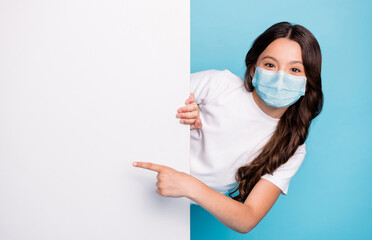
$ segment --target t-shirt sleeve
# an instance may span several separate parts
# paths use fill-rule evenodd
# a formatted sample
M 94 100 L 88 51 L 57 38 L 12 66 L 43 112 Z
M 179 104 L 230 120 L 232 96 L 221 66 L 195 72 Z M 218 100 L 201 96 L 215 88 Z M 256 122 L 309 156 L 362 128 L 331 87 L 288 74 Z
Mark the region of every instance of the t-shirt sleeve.
M 207 70 L 194 73 L 191 74 L 190 81 L 190 92 L 194 94 L 195 98 L 195 102 L 199 105 L 200 104 L 204 104 L 218 96 L 226 87 L 227 82 L 226 79 L 227 70 L 218 70 L 210 69 L 212 70 Z
M 294 155 L 284 164 L 280 166 L 274 171 L 272 175 L 268 173 L 262 176 L 261 178 L 263 178 L 271 182 L 277 186 L 281 189 L 281 194 L 283 195 L 287 195 L 289 184 L 291 179 L 296 173 L 300 167 L 305 157 L 306 153 L 306 144 L 304 143 L 298 147 Z

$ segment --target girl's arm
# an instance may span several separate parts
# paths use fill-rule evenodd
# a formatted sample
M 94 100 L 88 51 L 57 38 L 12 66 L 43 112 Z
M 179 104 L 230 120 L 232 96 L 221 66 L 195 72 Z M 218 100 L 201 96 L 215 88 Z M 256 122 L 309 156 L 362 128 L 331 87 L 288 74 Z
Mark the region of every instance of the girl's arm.
M 240 233 L 249 233 L 263 218 L 272 207 L 278 198 L 281 192 L 280 188 L 269 181 L 265 179 L 261 178 L 252 190 L 245 201 L 244 204 L 230 198 L 221 193 L 214 190 L 196 178 L 192 178 L 194 179 L 193 187 L 187 197 L 197 203 L 215 217 L 226 226 Z
M 169 197 L 186 197 L 192 200 L 208 211 L 226 226 L 240 233 L 248 233 L 256 226 L 267 213 L 275 203 L 281 192 L 280 188 L 269 181 L 263 178 L 259 180 L 250 193 L 243 204 L 226 196 L 214 190 L 196 178 L 184 172 L 181 172 L 167 166 L 162 165 L 149 162 L 133 162 L 133 166 L 147 169 L 158 172 L 156 185 L 157 189 L 156 191 L 159 195 Z

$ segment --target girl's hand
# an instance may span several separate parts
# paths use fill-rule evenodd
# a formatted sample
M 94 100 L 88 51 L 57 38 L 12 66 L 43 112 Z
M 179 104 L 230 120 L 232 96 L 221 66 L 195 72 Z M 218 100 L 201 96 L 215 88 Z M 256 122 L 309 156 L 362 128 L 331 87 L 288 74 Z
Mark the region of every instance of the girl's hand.
M 201 129 L 202 125 L 200 117 L 200 111 L 197 104 L 195 102 L 195 97 L 193 93 L 190 93 L 190 97 L 186 100 L 185 104 L 187 104 L 187 105 L 178 109 L 177 112 L 178 112 L 176 116 L 177 118 L 181 118 L 180 123 L 189 124 L 190 124 L 190 130 L 197 129 Z
M 147 169 L 158 172 L 157 178 L 158 180 L 156 184 L 157 188 L 156 191 L 159 195 L 167 197 L 189 197 L 192 190 L 193 178 L 192 176 L 186 173 L 177 171 L 172 168 L 162 165 L 160 165 L 148 162 L 133 162 L 133 166 Z

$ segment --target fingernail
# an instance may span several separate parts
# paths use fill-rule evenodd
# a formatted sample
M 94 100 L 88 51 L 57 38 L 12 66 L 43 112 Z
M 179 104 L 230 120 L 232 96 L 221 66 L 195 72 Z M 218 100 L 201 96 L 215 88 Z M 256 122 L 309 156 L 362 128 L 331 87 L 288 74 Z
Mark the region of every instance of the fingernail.
M 137 166 L 137 162 L 133 162 L 133 166 Z

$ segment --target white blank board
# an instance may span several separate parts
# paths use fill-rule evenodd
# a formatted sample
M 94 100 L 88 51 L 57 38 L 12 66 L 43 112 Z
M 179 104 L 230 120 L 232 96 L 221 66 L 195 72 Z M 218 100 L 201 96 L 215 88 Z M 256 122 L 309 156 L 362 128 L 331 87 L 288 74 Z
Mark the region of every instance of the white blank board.
M 163 197 L 156 193 L 156 172 L 131 166 L 133 161 L 144 161 L 166 165 L 180 171 L 189 173 L 189 125 L 180 124 L 176 116 L 177 108 L 183 105 L 189 94 L 190 59 L 189 54 L 189 1 L 151 0 L 122 1 L 108 0 L 20 0 L 10 1 L 0 0 L 0 240 L 99 239 L 174 239 L 181 240 L 190 238 L 190 200 L 184 197 L 178 198 Z

